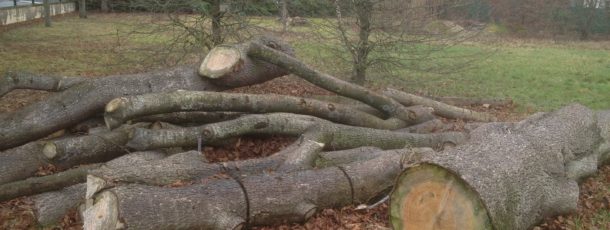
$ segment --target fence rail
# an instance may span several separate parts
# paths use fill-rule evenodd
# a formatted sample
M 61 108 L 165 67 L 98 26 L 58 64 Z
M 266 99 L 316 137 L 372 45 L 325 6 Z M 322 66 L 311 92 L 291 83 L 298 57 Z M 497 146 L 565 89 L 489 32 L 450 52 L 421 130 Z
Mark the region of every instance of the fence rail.
M 41 5 L 43 4 L 43 0 L 0 0 L 0 8 L 20 7 L 23 6 Z M 72 2 L 72 0 L 49 0 L 49 3 L 53 4 L 54 3 Z

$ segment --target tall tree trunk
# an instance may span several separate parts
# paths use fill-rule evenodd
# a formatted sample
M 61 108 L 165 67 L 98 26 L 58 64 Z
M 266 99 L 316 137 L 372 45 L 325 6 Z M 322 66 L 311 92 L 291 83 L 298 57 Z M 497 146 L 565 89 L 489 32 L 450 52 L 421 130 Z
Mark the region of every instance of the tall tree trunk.
M 286 32 L 288 25 L 288 0 L 282 0 L 280 1 L 281 7 L 281 12 L 280 10 L 281 16 L 282 28 L 282 32 Z
M 83 18 L 87 18 L 86 7 L 86 0 L 79 0 L 79 17 L 85 19 Z
M 219 0 L 212 0 L 211 4 L 212 22 L 212 41 L 214 46 L 216 46 L 222 43 L 223 41 L 221 22 L 223 14 L 223 12 L 221 12 L 221 1 Z
M 356 50 L 353 56 L 353 69 L 352 82 L 359 85 L 364 85 L 366 78 L 366 70 L 369 68 L 368 57 L 371 48 L 369 44 L 369 37 L 371 30 L 371 13 L 373 9 L 373 3 L 369 0 L 357 0 L 354 7 L 356 9 L 357 23 L 359 27 L 359 40 L 355 48 Z
M 44 14 L 45 26 L 47 27 L 51 27 L 51 18 L 50 5 L 49 0 L 43 0 Z
M 106 13 L 109 12 L 109 5 L 108 0 L 101 0 L 100 5 L 101 3 L 100 7 L 102 12 Z

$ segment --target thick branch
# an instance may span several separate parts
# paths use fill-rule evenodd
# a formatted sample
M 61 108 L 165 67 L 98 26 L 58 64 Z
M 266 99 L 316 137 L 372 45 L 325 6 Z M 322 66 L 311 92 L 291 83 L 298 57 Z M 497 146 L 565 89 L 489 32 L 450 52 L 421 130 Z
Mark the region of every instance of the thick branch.
M 25 180 L 0 185 L 0 202 L 23 196 L 27 196 L 31 195 L 61 189 L 76 184 L 85 182 L 86 180 L 87 171 L 99 167 L 99 164 L 95 164 L 91 165 L 79 166 L 78 168 L 67 170 L 63 172 L 41 177 L 32 177 Z
M 245 46 L 247 55 L 254 59 L 264 61 L 278 66 L 305 79 L 310 82 L 323 88 L 341 95 L 361 101 L 387 114 L 408 122 L 412 121 L 416 119 L 415 114 L 392 99 L 376 93 L 363 87 L 352 84 L 315 70 L 309 67 L 295 58 L 273 49 L 263 44 L 256 42 L 252 42 Z M 234 46 L 241 48 L 240 54 L 245 52 L 242 46 Z M 230 64 L 228 68 L 234 68 L 239 65 Z
M 5 114 L 0 114 L 0 150 L 21 145 L 28 142 L 39 139 L 59 130 L 71 127 L 103 111 L 103 106 L 109 101 L 120 96 L 157 92 L 166 92 L 179 89 L 200 90 L 214 90 L 219 89 L 198 76 L 193 68 L 181 67 L 172 70 L 141 74 L 112 76 L 84 82 L 76 85 L 43 101 L 28 106 L 16 112 Z
M 488 114 L 473 111 L 466 109 L 453 106 L 436 101 L 426 98 L 417 96 L 393 89 L 387 89 L 384 94 L 395 99 L 404 105 L 408 106 L 415 105 L 422 105 L 432 107 L 437 115 L 453 119 L 461 119 L 479 121 L 486 122 L 495 121 L 496 118 Z
M 174 124 L 205 124 L 219 122 L 234 119 L 242 115 L 242 113 L 228 112 L 172 112 L 174 113 L 157 114 L 148 116 L 140 117 L 134 119 L 135 122 L 166 122 Z
M 310 99 L 281 95 L 232 94 L 232 93 L 209 92 L 178 91 L 170 93 L 139 95 L 135 96 L 118 98 L 110 102 L 106 107 L 105 119 L 108 127 L 114 128 L 126 121 L 140 116 L 181 111 L 231 111 L 256 113 L 285 112 L 310 115 L 341 123 L 358 126 L 386 129 L 395 129 L 406 126 L 405 122 L 395 119 L 383 120 L 370 114 L 353 109 L 344 105 L 331 103 Z
M 234 120 L 195 127 L 180 129 L 164 129 L 160 130 L 134 129 L 133 138 L 129 141 L 128 146 L 142 150 L 172 147 L 193 146 L 197 143 L 197 138 L 202 137 L 205 143 L 209 142 L 213 143 L 227 138 L 255 134 L 276 134 L 294 136 L 302 135 L 309 127 L 317 125 L 322 131 L 333 134 L 332 140 L 325 143 L 327 148 L 336 149 L 344 149 L 365 146 L 374 146 L 386 149 L 397 148 L 402 148 L 406 146 L 415 147 L 441 147 L 449 142 L 454 145 L 461 143 L 467 138 L 465 134 L 454 132 L 431 134 L 417 134 L 343 125 L 337 124 L 311 116 L 279 113 L 274 114 L 254 115 L 243 116 Z
M 29 89 L 49 91 L 62 91 L 86 80 L 82 78 L 74 77 L 53 76 L 39 75 L 23 72 L 6 72 L 2 78 L 0 78 L 0 97 L 6 94 L 15 89 Z

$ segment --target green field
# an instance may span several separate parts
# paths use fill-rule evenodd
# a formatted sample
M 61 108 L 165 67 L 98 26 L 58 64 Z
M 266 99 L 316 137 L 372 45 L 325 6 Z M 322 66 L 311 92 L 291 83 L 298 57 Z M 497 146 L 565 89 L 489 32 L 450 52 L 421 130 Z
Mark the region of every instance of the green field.
M 443 55 L 482 54 L 475 62 L 461 69 L 440 74 L 412 71 L 405 69 L 394 69 L 390 72 L 373 69 L 369 72 L 369 84 L 375 87 L 392 86 L 414 92 L 443 96 L 498 97 L 512 97 L 521 109 L 549 110 L 574 102 L 578 102 L 596 109 L 610 108 L 610 42 L 568 42 L 561 44 L 548 41 L 526 41 L 506 40 L 485 43 L 470 42 L 447 49 Z M 141 72 L 151 68 L 164 68 L 168 63 L 160 63 L 152 58 L 159 55 L 153 49 L 164 44 L 169 36 L 132 36 L 127 38 L 122 34 L 133 29 L 126 21 L 136 21 L 145 16 L 139 15 L 113 14 L 109 15 L 93 14 L 86 21 L 70 15 L 56 21 L 51 29 L 38 24 L 15 27 L 0 33 L 0 71 L 12 69 L 63 75 L 99 76 L 119 73 Z M 309 27 L 299 27 L 284 37 L 296 47 L 298 57 L 324 71 L 346 77 L 350 72 L 349 65 L 340 61 L 320 42 L 299 35 L 308 33 Z M 258 20 L 258 24 L 272 26 L 276 22 L 270 20 Z M 197 62 L 198 55 L 192 55 L 183 60 L 192 63 Z M 456 59 L 442 59 L 449 64 L 462 60 Z M 172 53 L 180 56 L 180 49 Z

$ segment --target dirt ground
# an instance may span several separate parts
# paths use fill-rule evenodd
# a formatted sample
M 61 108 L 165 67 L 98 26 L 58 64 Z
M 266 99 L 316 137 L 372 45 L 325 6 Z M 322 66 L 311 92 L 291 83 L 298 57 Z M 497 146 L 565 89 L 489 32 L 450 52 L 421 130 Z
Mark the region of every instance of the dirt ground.
M 577 213 L 550 218 L 541 223 L 536 229 L 610 229 L 610 166 L 604 166 L 597 174 L 581 183 L 580 187 L 581 191 Z M 279 229 L 285 230 L 290 229 L 390 229 L 388 221 L 388 207 L 387 202 L 369 210 L 356 210 L 354 206 L 350 206 L 338 209 L 330 209 L 322 210 L 305 223 L 262 227 L 256 227 L 252 229 L 266 230 Z M 213 161 L 226 161 L 268 156 L 282 149 L 291 143 L 295 138 L 273 136 L 269 137 L 247 137 L 239 138 L 232 146 L 218 147 L 205 147 L 203 151 L 207 158 Z M 269 93 L 299 96 L 308 96 L 330 93 L 295 77 L 287 76 L 270 81 L 264 84 L 235 89 L 230 91 L 245 93 Z M 30 201 L 26 198 L 19 198 L 0 204 L 0 229 L 36 229 Z M 0 99 L 0 113 L 14 111 L 32 102 L 44 99 L 48 93 L 25 90 L 17 90 Z M 473 109 L 492 113 L 504 121 L 512 121 L 520 119 L 524 115 L 514 113 L 512 107 L 492 108 L 487 108 L 481 106 Z M 81 229 L 82 222 L 75 210 L 64 217 L 59 225 L 47 228 L 48 229 Z M 41 174 L 48 174 L 54 171 L 52 167 L 40 169 Z M 459 123 L 460 121 L 449 121 Z

